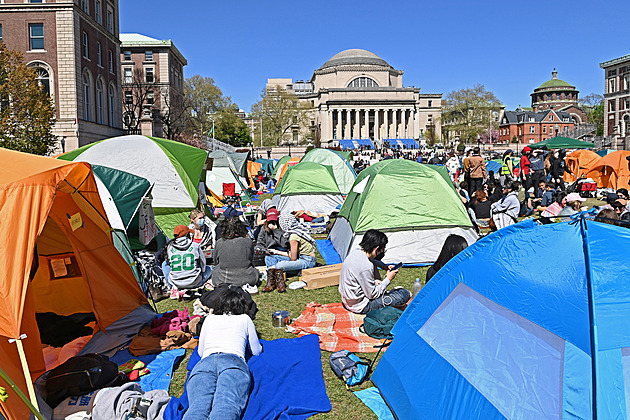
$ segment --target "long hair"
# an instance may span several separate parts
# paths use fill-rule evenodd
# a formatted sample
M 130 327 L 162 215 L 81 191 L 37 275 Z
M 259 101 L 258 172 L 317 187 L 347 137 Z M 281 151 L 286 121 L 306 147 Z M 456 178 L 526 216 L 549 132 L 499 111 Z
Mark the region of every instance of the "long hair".
M 461 236 L 452 234 L 447 237 L 447 238 L 437 259 L 433 266 L 435 272 L 439 271 L 447 262 L 460 252 L 465 249 L 468 245 L 467 241 Z
M 229 218 L 224 220 L 221 225 L 221 239 L 232 239 L 240 237 L 247 237 L 247 231 L 245 225 L 241 222 L 239 218 L 235 217 L 233 218 Z
M 248 305 L 243 290 L 232 284 L 228 286 L 227 290 L 219 295 L 213 307 L 214 313 L 216 315 L 222 315 L 226 314 L 239 315 L 247 313 Z

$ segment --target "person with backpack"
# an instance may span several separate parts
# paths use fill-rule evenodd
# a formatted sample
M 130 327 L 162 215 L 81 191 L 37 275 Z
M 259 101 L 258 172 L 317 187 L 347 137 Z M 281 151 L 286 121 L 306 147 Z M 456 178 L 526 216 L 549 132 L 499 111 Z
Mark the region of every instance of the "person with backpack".
M 405 305 L 411 296 L 411 292 L 399 286 L 387 292 L 387 288 L 398 272 L 398 270 L 392 270 L 393 266 L 389 267 L 385 279 L 381 281 L 381 275 L 373 260 L 380 261 L 384 256 L 388 239 L 385 233 L 371 228 L 364 235 L 360 245 L 360 249 L 353 250 L 346 258 L 341 268 L 339 290 L 343 306 L 348 310 L 355 313 L 366 314 L 373 310 L 388 306 L 398 307 Z

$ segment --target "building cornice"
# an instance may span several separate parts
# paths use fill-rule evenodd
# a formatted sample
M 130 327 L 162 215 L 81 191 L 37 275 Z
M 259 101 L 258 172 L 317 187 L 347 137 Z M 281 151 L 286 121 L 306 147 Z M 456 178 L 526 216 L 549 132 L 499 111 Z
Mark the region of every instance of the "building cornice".
M 154 48 L 163 49 L 167 49 L 171 51 L 184 65 L 187 65 L 187 60 L 183 55 L 177 48 L 171 40 L 159 40 L 156 42 L 147 42 L 135 41 L 121 42 L 121 49 L 131 49 L 135 48 L 142 49 Z
M 604 68 L 623 63 L 623 62 L 630 61 L 630 54 L 628 54 L 621 57 L 616 58 L 611 60 L 600 63 L 600 68 Z

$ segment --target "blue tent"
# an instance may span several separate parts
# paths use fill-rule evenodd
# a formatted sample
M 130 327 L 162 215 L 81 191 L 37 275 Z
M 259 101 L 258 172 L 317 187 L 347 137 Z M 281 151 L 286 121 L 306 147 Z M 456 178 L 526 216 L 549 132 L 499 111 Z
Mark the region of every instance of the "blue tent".
M 630 287 L 627 277 L 630 272 L 630 230 L 598 222 L 582 220 L 540 226 L 530 220 L 500 230 L 470 246 L 445 265 L 421 291 L 405 311 L 393 330 L 395 338 L 377 366 L 372 378 L 398 419 L 591 419 L 595 410 L 599 419 L 627 418 L 630 396 Z

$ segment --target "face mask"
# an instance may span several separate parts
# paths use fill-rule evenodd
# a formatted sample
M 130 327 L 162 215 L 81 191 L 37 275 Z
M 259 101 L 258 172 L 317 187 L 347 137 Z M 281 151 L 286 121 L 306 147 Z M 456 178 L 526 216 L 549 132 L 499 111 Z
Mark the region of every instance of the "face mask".
M 198 227 L 202 227 L 205 223 L 205 218 L 202 218 L 200 219 L 195 222 Z
M 385 254 L 385 252 L 383 251 L 379 252 L 375 257 L 375 259 L 380 260 L 382 260 L 384 258 Z

